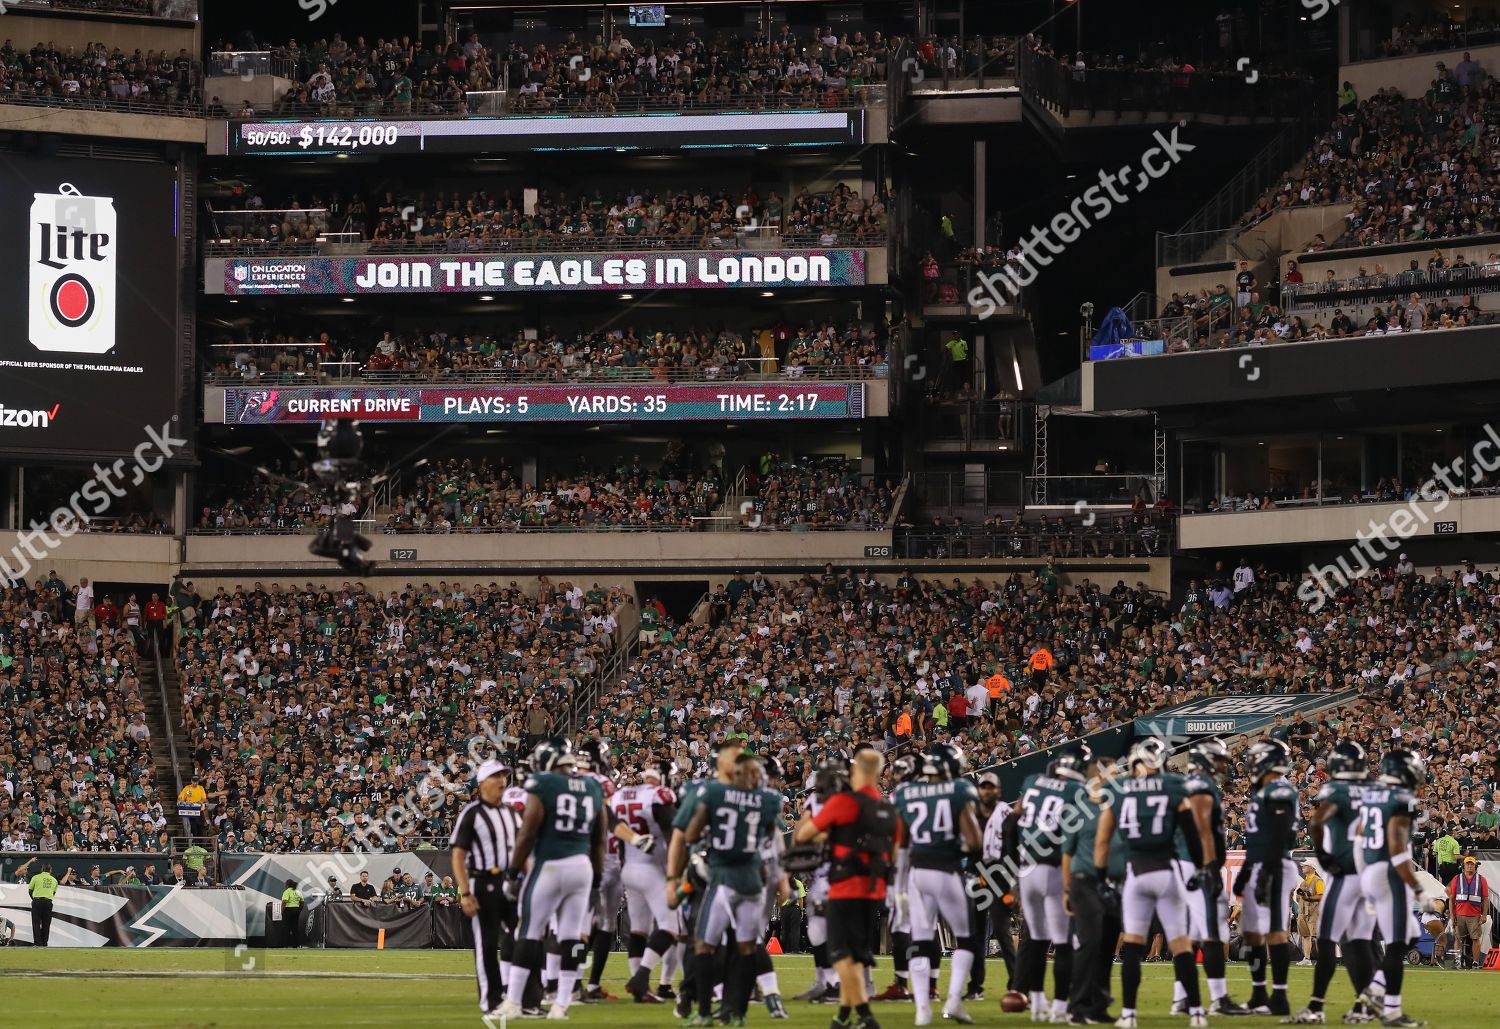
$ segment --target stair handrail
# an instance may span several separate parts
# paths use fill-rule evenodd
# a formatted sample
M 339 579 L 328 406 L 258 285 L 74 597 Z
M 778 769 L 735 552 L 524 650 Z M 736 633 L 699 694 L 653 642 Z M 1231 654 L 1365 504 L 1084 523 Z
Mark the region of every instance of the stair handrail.
M 166 687 L 159 638 L 152 632 L 152 645 L 155 674 L 163 717 L 162 722 L 164 728 L 178 796 L 180 796 L 184 786 L 181 774 L 181 767 L 175 743 L 175 735 L 171 710 Z M 175 805 L 176 797 L 171 801 Z

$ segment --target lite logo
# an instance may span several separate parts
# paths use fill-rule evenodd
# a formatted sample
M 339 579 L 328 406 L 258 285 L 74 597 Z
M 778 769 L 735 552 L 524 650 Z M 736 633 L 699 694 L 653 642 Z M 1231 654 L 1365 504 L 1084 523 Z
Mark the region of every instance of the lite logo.
M 30 218 L 30 341 L 39 351 L 57 353 L 104 354 L 115 347 L 117 253 L 116 214 L 112 197 L 84 197 L 73 185 L 64 182 L 56 194 L 35 193 Z

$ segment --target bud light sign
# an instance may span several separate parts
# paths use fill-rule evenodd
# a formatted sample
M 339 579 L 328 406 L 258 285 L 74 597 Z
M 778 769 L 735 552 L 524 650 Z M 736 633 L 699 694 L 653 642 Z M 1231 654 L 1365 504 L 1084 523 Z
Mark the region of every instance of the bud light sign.
M 31 210 L 30 341 L 39 351 L 55 353 L 103 354 L 115 347 L 117 221 L 113 198 L 84 196 L 71 183 L 63 183 L 54 194 L 35 193 Z

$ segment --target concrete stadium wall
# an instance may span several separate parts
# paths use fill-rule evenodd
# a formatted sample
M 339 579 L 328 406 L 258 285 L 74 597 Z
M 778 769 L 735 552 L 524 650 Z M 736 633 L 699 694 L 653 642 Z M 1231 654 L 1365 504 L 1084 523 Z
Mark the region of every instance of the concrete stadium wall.
M 68 48 L 81 50 L 91 43 L 101 42 L 112 48 L 116 47 L 128 53 L 137 50 L 166 51 L 174 56 L 183 47 L 198 60 L 197 25 L 156 23 L 135 19 L 110 20 L 80 17 L 33 16 L 14 8 L 6 12 L 0 30 L 0 40 L 10 39 L 18 49 L 28 49 L 40 42 L 51 42 L 64 51 Z
M 0 531 L 0 572 L 34 581 L 56 570 L 63 581 L 73 584 L 85 576 L 97 581 L 138 583 L 169 582 L 178 564 L 180 553 L 179 542 L 172 536 L 149 535 L 79 534 L 60 541 L 60 546 L 51 549 L 40 535 L 30 536 L 31 549 L 27 548 L 19 533 L 9 530 Z M 58 535 L 47 529 L 47 537 L 58 541 Z
M 1394 87 L 1406 98 L 1419 98 L 1427 91 L 1436 75 L 1435 63 L 1442 61 L 1451 72 L 1462 59 L 1465 50 L 1437 51 L 1401 57 L 1374 60 L 1342 65 L 1339 71 L 1339 82 L 1350 81 L 1361 99 L 1367 99 L 1384 87 Z M 1500 44 L 1468 48 L 1472 56 L 1490 78 L 1500 75 Z
M 24 105 L 9 105 L 0 103 L 0 130 L 39 131 L 69 135 L 175 143 L 201 147 L 205 141 L 205 122 L 200 118 L 94 111 Z
M 1046 563 L 1040 560 L 914 560 L 865 558 L 865 546 L 890 546 L 892 534 L 879 532 L 771 533 L 506 534 L 491 536 L 377 536 L 371 555 L 377 563 L 375 574 L 363 581 L 370 590 L 385 590 L 411 582 L 449 580 L 514 582 L 533 589 L 542 578 L 623 586 L 633 594 L 637 581 L 700 582 L 712 587 L 727 581 L 735 571 L 763 571 L 773 579 L 816 572 L 827 562 L 838 568 L 868 569 L 887 582 L 908 569 L 921 578 L 993 581 L 1018 571 L 1026 576 Z M 180 542 L 169 536 L 79 534 L 50 549 L 33 537 L 40 556 L 29 554 L 13 531 L 0 533 L 0 562 L 33 581 L 55 570 L 69 584 L 84 576 L 100 582 L 167 583 L 180 571 L 201 591 L 262 582 L 338 584 L 355 580 L 331 562 L 313 559 L 307 552 L 310 536 L 189 537 L 185 564 Z M 1065 589 L 1088 579 L 1111 587 L 1119 579 L 1163 591 L 1171 589 L 1170 558 L 1058 560 L 1054 566 Z M 389 562 L 389 549 L 417 549 L 420 562 Z M 486 543 L 485 556 L 477 556 L 476 542 Z
M 1359 534 L 1374 540 L 1371 546 L 1380 547 L 1380 541 L 1371 535 L 1372 525 L 1387 528 L 1386 538 L 1396 541 L 1396 532 L 1410 519 L 1413 527 L 1402 538 L 1435 538 L 1434 522 L 1456 522 L 1455 535 L 1500 532 L 1500 497 L 1483 497 L 1433 503 L 1401 504 L 1366 504 L 1236 513 L 1185 515 L 1179 520 L 1178 537 L 1182 550 L 1348 541 L 1351 545 Z M 1408 513 L 1392 522 L 1393 513 L 1403 509 Z

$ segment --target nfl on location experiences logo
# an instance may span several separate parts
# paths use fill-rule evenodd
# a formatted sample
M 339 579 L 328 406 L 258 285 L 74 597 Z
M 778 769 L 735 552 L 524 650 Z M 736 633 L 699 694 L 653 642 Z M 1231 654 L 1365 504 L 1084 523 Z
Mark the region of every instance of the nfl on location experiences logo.
M 41 352 L 103 354 L 115 347 L 117 235 L 116 213 L 113 198 L 83 196 L 73 184 L 63 183 L 56 194 L 35 193 L 30 218 L 30 342 Z

